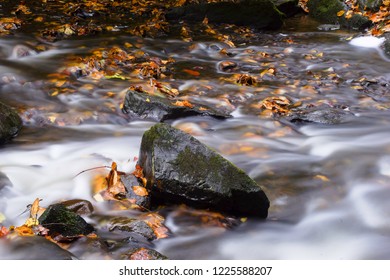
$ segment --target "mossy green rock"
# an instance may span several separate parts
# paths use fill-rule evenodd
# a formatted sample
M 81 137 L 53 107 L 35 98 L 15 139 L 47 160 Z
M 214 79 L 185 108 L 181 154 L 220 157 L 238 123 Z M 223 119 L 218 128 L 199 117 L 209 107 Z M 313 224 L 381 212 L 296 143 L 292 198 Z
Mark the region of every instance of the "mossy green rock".
M 0 144 L 2 144 L 8 141 L 12 138 L 17 135 L 22 126 L 22 121 L 18 114 L 17 114 L 15 110 L 1 102 L 0 103 Z
M 237 216 L 254 216 L 262 218 L 266 218 L 268 214 L 269 201 L 262 188 L 243 171 L 187 133 L 165 124 L 156 124 L 143 134 L 138 164 L 143 168 L 144 175 L 147 180 L 147 187 L 151 193 L 152 205 L 171 203 L 178 204 L 186 204 L 193 207 L 214 210 Z
M 76 214 L 72 211 L 68 209 L 62 204 L 58 203 L 49 206 L 45 211 L 39 218 L 40 224 L 49 230 L 49 235 L 53 237 L 60 235 L 66 239 L 71 239 L 79 237 L 81 235 L 86 235 L 93 232 L 94 228 L 89 224 L 80 216 Z
M 347 20 L 344 15 L 338 17 L 338 12 L 343 11 L 341 10 L 347 11 L 348 9 L 346 5 L 342 1 L 338 0 L 309 0 L 307 4 L 309 11 L 309 15 L 313 18 L 323 23 L 334 24 L 340 24 L 342 27 L 351 29 L 360 30 L 368 27 L 372 24 L 370 20 L 361 15 L 355 15 Z

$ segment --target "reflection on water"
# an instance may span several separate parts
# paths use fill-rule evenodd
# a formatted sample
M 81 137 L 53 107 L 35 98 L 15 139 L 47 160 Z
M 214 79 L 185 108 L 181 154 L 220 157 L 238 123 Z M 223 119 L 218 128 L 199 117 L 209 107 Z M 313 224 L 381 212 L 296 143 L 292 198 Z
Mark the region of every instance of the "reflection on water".
M 207 228 L 190 225 L 178 219 L 174 208 L 166 212 L 167 225 L 172 232 L 172 237 L 155 242 L 157 250 L 172 259 L 364 259 L 389 258 L 390 210 L 390 141 L 388 103 L 388 86 L 390 74 L 387 62 L 376 49 L 362 49 L 349 45 L 346 39 L 350 34 L 312 31 L 269 35 L 251 45 L 228 50 L 234 54 L 230 59 L 238 64 L 237 72 L 258 73 L 264 68 L 264 62 L 273 65 L 287 82 L 265 76 L 259 87 L 246 87 L 223 81 L 233 73 L 223 73 L 216 68 L 223 59 L 218 51 L 222 46 L 214 42 L 202 42 L 189 49 L 189 44 L 175 41 L 144 40 L 141 45 L 135 38 L 105 38 L 105 45 L 132 42 L 151 55 L 163 58 L 171 56 L 176 59 L 174 84 L 190 99 L 200 99 L 209 103 L 220 102 L 235 108 L 232 119 L 222 121 L 205 118 L 191 118 L 174 121 L 173 125 L 188 131 L 243 169 L 260 184 L 264 186 L 271 203 L 269 218 L 265 221 L 250 220 L 231 230 L 212 227 Z M 22 224 L 26 216 L 19 216 L 36 197 L 42 198 L 44 206 L 65 199 L 82 198 L 92 201 L 99 212 L 99 204 L 91 198 L 91 181 L 95 172 L 86 172 L 74 178 L 80 171 L 117 162 L 119 170 L 131 171 L 134 167 L 142 135 L 153 123 L 144 121 L 128 121 L 122 114 L 119 107 L 125 88 L 135 81 L 111 80 L 101 81 L 81 80 L 79 86 L 91 83 L 94 87 L 84 87 L 68 95 L 50 95 L 44 85 L 47 74 L 63 67 L 68 53 L 88 53 L 91 48 L 98 47 L 101 39 L 59 42 L 36 51 L 38 43 L 26 38 L 0 39 L 0 98 L 19 108 L 23 117 L 26 127 L 14 142 L 0 149 L 0 211 L 7 219 L 3 225 Z M 307 99 L 310 103 L 347 104 L 356 118 L 339 125 L 306 125 L 292 129 L 270 119 L 259 117 L 259 113 L 251 105 L 270 95 L 275 95 L 283 85 L 283 94 L 294 100 Z M 373 94 L 356 91 L 354 81 L 363 77 L 376 88 Z M 194 68 L 203 70 L 201 77 L 188 77 L 180 68 Z M 284 44 L 286 35 L 294 41 L 294 45 Z M 266 52 L 271 56 L 261 58 L 252 54 Z M 111 99 L 104 94 L 108 91 L 119 93 Z M 312 81 L 305 84 L 309 72 Z M 16 50 L 14 45 L 24 45 Z

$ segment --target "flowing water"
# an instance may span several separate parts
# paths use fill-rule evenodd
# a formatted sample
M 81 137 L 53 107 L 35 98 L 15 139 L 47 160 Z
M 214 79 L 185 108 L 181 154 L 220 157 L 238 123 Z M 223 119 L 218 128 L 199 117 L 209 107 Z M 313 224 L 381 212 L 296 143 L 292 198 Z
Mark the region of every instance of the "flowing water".
M 269 217 L 266 221 L 251 219 L 232 229 L 200 225 L 179 214 L 180 210 L 173 208 L 166 211 L 166 226 L 171 230 L 171 237 L 153 242 L 155 250 L 173 259 L 390 259 L 390 118 L 389 107 L 390 71 L 389 62 L 377 48 L 363 48 L 350 45 L 347 39 L 354 34 L 343 31 L 322 32 L 303 19 L 288 29 L 273 34 L 257 34 L 252 43 L 227 49 L 233 54 L 230 58 L 222 57 L 219 49 L 227 46 L 212 40 L 188 43 L 176 40 L 140 39 L 125 36 L 88 38 L 62 41 L 50 44 L 40 42 L 31 37 L 4 37 L 0 39 L 0 99 L 18 108 L 26 125 L 15 140 L 0 149 L 1 194 L 0 211 L 6 218 L 4 225 L 21 225 L 26 218 L 26 214 L 19 216 L 35 198 L 42 198 L 43 207 L 60 200 L 79 198 L 91 200 L 97 212 L 105 210 L 91 196 L 91 180 L 99 170 L 77 174 L 89 168 L 110 165 L 112 161 L 118 162 L 118 169 L 129 172 L 134 168 L 143 132 L 155 123 L 149 121 L 125 119 L 120 110 L 124 90 L 138 80 L 109 79 L 101 81 L 81 78 L 73 83 L 75 91 L 71 94 L 49 95 L 53 88 L 47 86 L 48 75 L 64 67 L 69 56 L 73 54 L 85 55 L 96 49 L 129 43 L 145 53 L 163 59 L 174 57 L 175 75 L 169 82 L 192 100 L 198 100 L 233 108 L 233 118 L 224 121 L 205 118 L 189 118 L 173 121 L 172 125 L 185 129 L 244 170 L 264 188 L 271 202 Z M 304 100 L 308 103 L 346 106 L 355 116 L 350 120 L 336 125 L 308 124 L 291 128 L 268 117 L 261 116 L 261 110 L 254 105 L 266 97 L 285 95 L 294 101 Z M 224 60 L 234 60 L 238 65 L 237 73 L 257 74 L 270 65 L 277 70 L 276 77 L 264 74 L 262 82 L 255 86 L 242 86 L 228 80 L 234 74 L 221 71 L 218 65 Z M 0 258 L 20 256 L 3 246 Z M 188 75 L 180 69 L 197 69 L 201 76 Z M 100 258 L 95 254 L 84 253 L 82 258 Z M 45 49 L 35 50 L 42 44 L 48 44 Z M 107 98 L 106 92 L 116 93 L 113 97 Z M 362 86 L 362 77 L 370 86 Z

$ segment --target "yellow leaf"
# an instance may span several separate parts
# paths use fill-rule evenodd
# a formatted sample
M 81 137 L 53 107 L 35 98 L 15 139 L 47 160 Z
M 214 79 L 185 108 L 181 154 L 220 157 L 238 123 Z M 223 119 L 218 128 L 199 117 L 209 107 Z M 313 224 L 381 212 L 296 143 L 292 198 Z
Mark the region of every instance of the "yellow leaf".
M 345 11 L 344 10 L 340 10 L 337 14 L 338 17 L 340 17 L 344 15 Z
M 15 230 L 19 236 L 35 236 L 34 232 L 33 232 L 32 228 L 25 225 L 21 225 L 23 226 L 17 227 L 16 226 Z

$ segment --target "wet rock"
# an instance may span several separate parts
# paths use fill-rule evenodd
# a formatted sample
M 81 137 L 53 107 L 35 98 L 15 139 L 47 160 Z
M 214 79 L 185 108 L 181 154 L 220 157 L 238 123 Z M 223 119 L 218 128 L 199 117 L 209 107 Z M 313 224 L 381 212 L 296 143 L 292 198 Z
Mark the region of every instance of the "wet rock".
M 300 1 L 296 0 L 273 0 L 274 4 L 277 6 L 278 10 L 282 12 L 285 16 L 290 17 L 294 16 L 294 15 L 299 13 L 303 11 L 302 10 L 299 6 L 298 3 Z
M 122 260 L 167 260 L 168 258 L 160 253 L 152 249 L 148 248 L 137 248 L 135 249 L 130 250 L 127 252 L 122 254 L 121 257 Z
M 390 58 L 390 34 L 388 33 L 386 34 L 385 35 L 385 41 L 383 45 L 384 53 L 387 57 L 389 60 Z
M 383 0 L 359 0 L 357 1 L 362 10 L 365 9 L 371 10 L 374 11 L 378 11 L 380 7 L 383 3 Z
M 71 240 L 80 236 L 81 235 L 86 235 L 92 233 L 95 229 L 89 224 L 81 217 L 61 204 L 54 204 L 49 206 L 39 218 L 40 224 L 49 230 L 49 235 L 54 238 L 60 235 L 60 240 L 67 239 Z
M 12 242 L 8 242 L 7 246 L 2 246 L 2 252 L 0 255 L 0 259 L 25 260 L 71 260 L 76 258 L 73 254 L 63 249 L 54 243 L 42 237 L 36 236 L 31 237 L 18 237 L 12 240 Z
M 17 135 L 22 126 L 22 121 L 18 114 L 10 107 L 1 102 L 0 103 L 0 144 L 2 144 L 8 141 L 12 138 Z
M 180 105 L 181 101 L 176 99 L 174 100 L 133 90 L 128 90 L 124 103 L 123 112 L 130 115 L 136 116 L 143 119 L 148 119 L 161 122 L 166 120 L 199 115 L 210 116 L 215 118 L 222 119 L 230 117 L 228 113 L 218 111 L 203 105 L 195 104 Z
M 178 204 L 185 204 L 198 208 L 203 208 L 225 212 L 232 215 L 256 216 L 266 219 L 270 202 L 261 187 L 241 170 L 190 135 L 183 132 L 166 124 L 156 124 L 143 134 L 138 164 L 143 168 L 144 175 L 147 180 L 147 189 L 151 191 L 152 205 L 171 203 Z
M 184 20 L 188 22 L 202 22 L 207 15 L 209 23 L 224 23 L 248 26 L 252 26 L 259 29 L 276 29 L 282 26 L 283 22 L 283 15 L 277 8 L 271 0 L 243 0 L 235 3 L 231 2 L 203 3 L 181 6 L 173 9 L 166 14 L 167 21 L 177 21 Z
M 150 209 L 150 195 L 138 192 L 137 190 L 142 187 L 142 182 L 139 181 L 137 177 L 132 174 L 121 175 L 121 180 L 126 189 L 126 198 L 127 198 L 131 201 L 139 206 L 144 209 Z
M 285 119 L 293 123 L 303 124 L 304 123 L 334 124 L 338 124 L 346 122 L 352 118 L 355 115 L 349 111 L 345 108 L 331 107 L 327 105 L 322 105 L 320 106 L 309 106 L 305 108 L 301 108 L 293 110 L 291 112 Z
M 340 16 L 336 15 L 342 10 L 348 11 L 348 7 L 342 1 L 336 0 L 309 0 L 307 4 L 309 11 L 309 15 L 315 19 L 321 22 L 329 24 L 339 24 L 343 27 L 353 29 L 362 30 L 368 27 L 372 24 L 370 20 L 361 15 L 355 14 L 350 19 L 345 18 L 345 15 Z
M 109 220 L 107 224 L 109 228 L 109 231 L 118 230 L 124 232 L 128 232 L 135 233 L 143 237 L 147 240 L 152 241 L 150 240 L 154 240 L 157 238 L 152 228 L 144 221 L 126 217 L 114 217 Z
M 78 199 L 74 199 L 70 200 L 64 201 L 59 204 L 61 204 L 67 208 L 69 210 L 79 215 L 89 215 L 93 213 L 94 209 L 94 208 L 91 202 L 86 200 Z

